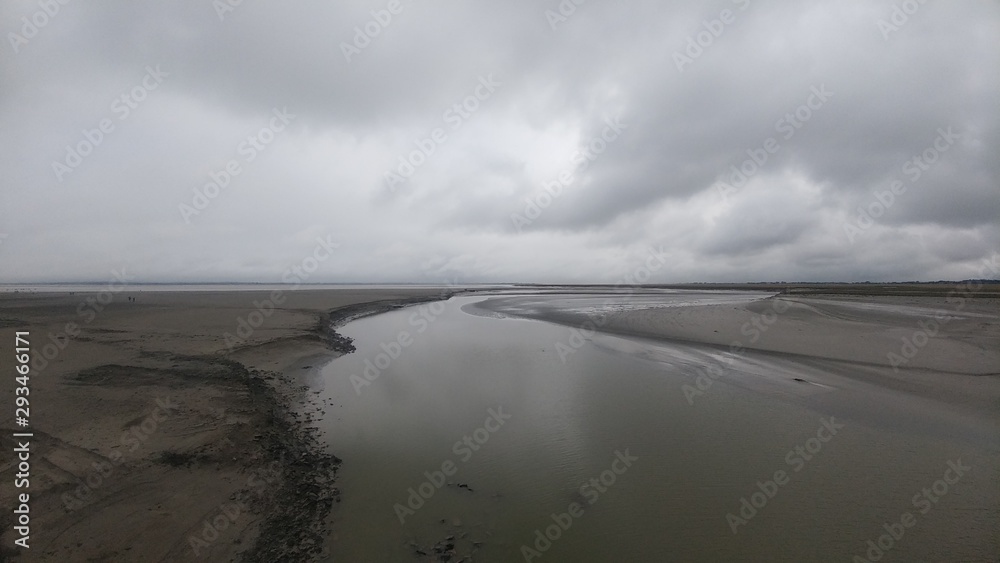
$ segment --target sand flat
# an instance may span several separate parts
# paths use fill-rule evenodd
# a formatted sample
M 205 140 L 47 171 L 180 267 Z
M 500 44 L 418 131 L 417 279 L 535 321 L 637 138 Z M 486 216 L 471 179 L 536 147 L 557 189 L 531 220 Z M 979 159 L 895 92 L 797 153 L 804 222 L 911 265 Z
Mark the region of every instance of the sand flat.
M 394 308 L 414 299 L 441 299 L 440 288 L 296 291 L 272 309 L 261 306 L 269 292 L 140 292 L 120 295 L 90 320 L 78 311 L 89 294 L 0 294 L 0 340 L 12 343 L 14 330 L 30 330 L 36 355 L 52 336 L 66 347 L 32 375 L 32 560 L 110 559 L 128 561 L 169 560 L 266 560 L 291 552 L 304 559 L 323 555 L 319 546 L 337 534 L 328 510 L 338 501 L 337 462 L 305 428 L 327 407 L 310 392 L 317 369 L 342 352 L 325 327 L 331 310 L 341 310 L 345 318 Z M 960 310 L 940 296 L 827 296 L 735 294 L 723 304 L 686 303 L 667 307 L 654 291 L 643 291 L 637 301 L 624 291 L 610 297 L 592 288 L 562 300 L 528 295 L 498 295 L 478 305 L 507 316 L 521 316 L 564 325 L 567 341 L 578 330 L 598 348 L 670 366 L 693 386 L 705 365 L 720 365 L 728 388 L 710 390 L 726 400 L 764 407 L 778 402 L 815 411 L 844 413 L 872 438 L 843 441 L 852 463 L 865 463 L 870 441 L 896 435 L 895 451 L 911 443 L 905 475 L 921 477 L 938 471 L 938 462 L 973 450 L 978 473 L 963 482 L 974 489 L 998 474 L 1000 382 L 1000 316 L 996 298 L 969 299 Z M 996 494 L 983 489 L 975 516 L 952 511 L 944 527 L 957 533 L 965 526 L 979 542 L 985 536 L 975 528 L 997 520 L 988 508 Z M 940 330 L 896 371 L 887 356 L 937 316 Z M 745 441 L 746 452 L 728 452 L 770 466 L 772 453 Z M 243 321 L 257 310 L 263 322 L 234 341 Z M 13 448 L 10 412 L 4 420 L 3 448 Z M 0 484 L 0 496 L 8 503 L 16 492 L 9 481 Z M 724 512 L 734 493 L 727 490 L 715 501 Z M 80 335 L 63 340 L 69 322 L 80 325 Z M 913 487 L 902 477 L 892 490 L 906 494 Z M 970 553 L 1000 553 L 995 541 Z M 4 540 L 8 545 L 14 536 L 6 520 Z M 685 393 L 680 386 L 670 391 L 673 401 Z M 13 402 L 13 392 L 6 386 L 3 400 Z M 879 518 L 897 508 L 879 507 Z M 873 471 L 884 461 L 870 458 Z M 716 409 L 705 400 L 702 412 Z M 820 476 L 811 486 L 823 490 Z M 584 330 L 589 320 L 599 331 Z M 844 523 L 856 517 L 845 510 Z
M 274 546 L 291 539 L 287 553 L 295 553 L 303 534 L 275 528 L 268 521 L 296 480 L 307 476 L 292 463 L 302 458 L 333 471 L 333 460 L 310 456 L 308 436 L 294 435 L 300 424 L 288 415 L 304 396 L 299 379 L 309 372 L 302 360 L 336 357 L 324 337 L 323 325 L 332 309 L 367 302 L 441 298 L 441 289 L 313 291 L 284 292 L 282 301 L 249 336 L 230 349 L 225 333 L 237 334 L 240 324 L 273 295 L 269 291 L 123 292 L 92 315 L 86 300 L 97 293 L 0 293 L 0 340 L 7 351 L 0 360 L 4 373 L 12 371 L 14 331 L 30 330 L 33 356 L 40 359 L 51 335 L 65 346 L 49 361 L 37 363 L 30 380 L 32 448 L 30 561 L 109 560 L 121 561 L 228 560 L 235 556 L 267 561 L 267 550 L 255 543 L 263 528 Z M 314 510 L 297 510 L 305 516 L 288 524 L 308 530 L 310 517 L 322 524 L 330 499 L 321 499 Z M 4 409 L 2 447 L 10 452 L 14 425 L 12 409 Z M 11 479 L 0 483 L 0 499 L 10 507 L 17 492 Z M 13 545 L 10 513 L 3 517 L 3 546 Z M 205 525 L 221 515 L 228 521 L 216 536 Z M 13 387 L 5 384 L 0 400 L 13 405 Z M 79 335 L 67 339 L 67 322 L 79 325 Z M 10 474 L 14 466 L 6 462 L 2 471 Z

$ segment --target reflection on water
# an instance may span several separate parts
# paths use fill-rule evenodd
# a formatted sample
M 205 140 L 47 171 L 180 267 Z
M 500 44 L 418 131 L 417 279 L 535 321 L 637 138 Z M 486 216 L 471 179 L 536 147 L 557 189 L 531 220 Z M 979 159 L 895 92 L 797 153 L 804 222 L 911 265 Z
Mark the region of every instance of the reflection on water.
M 683 391 L 704 365 L 720 359 L 718 349 L 596 335 L 563 363 L 554 346 L 567 338 L 568 328 L 543 322 L 468 314 L 463 307 L 484 297 L 465 297 L 401 310 L 349 323 L 341 332 L 355 339 L 357 351 L 325 366 L 320 397 L 329 405 L 320 424 L 333 452 L 344 459 L 339 480 L 343 501 L 336 508 L 331 550 L 338 561 L 411 561 L 451 547 L 459 556 L 474 552 L 474 561 L 593 561 L 848 561 L 879 533 L 881 524 L 912 508 L 911 496 L 939 476 L 948 460 L 958 458 L 984 471 L 969 474 L 948 501 L 923 518 L 923 526 L 893 549 L 894 560 L 950 560 L 955 553 L 952 538 L 963 533 L 981 544 L 987 533 L 969 528 L 977 509 L 997 505 L 997 498 L 980 498 L 997 463 L 997 442 L 983 448 L 880 425 L 837 407 L 854 399 L 856 391 L 835 386 L 796 386 L 790 377 L 817 370 L 747 354 L 733 376 L 714 379 L 706 394 L 690 402 Z M 790 462 L 787 453 L 808 444 L 830 415 L 845 426 L 818 451 Z M 752 295 L 656 295 L 657 303 L 748 300 Z M 764 489 L 772 493 L 733 534 L 730 517 L 750 514 L 740 501 Z M 532 307 L 580 305 L 580 296 L 538 296 Z M 787 480 L 771 489 L 777 471 L 786 471 Z M 772 383 L 747 386 L 740 375 Z M 982 553 L 966 546 L 966 558 Z M 907 412 L 916 419 L 928 413 Z

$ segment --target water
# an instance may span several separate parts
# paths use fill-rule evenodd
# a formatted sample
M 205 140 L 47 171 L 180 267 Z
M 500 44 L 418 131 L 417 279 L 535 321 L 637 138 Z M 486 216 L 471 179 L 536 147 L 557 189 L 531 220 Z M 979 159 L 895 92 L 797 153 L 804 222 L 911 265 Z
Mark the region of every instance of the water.
M 341 332 L 355 339 L 357 351 L 327 364 L 315 384 L 327 413 L 318 423 L 333 452 L 345 460 L 338 479 L 343 501 L 335 507 L 331 549 L 336 561 L 415 561 L 416 554 L 454 535 L 458 556 L 471 552 L 476 541 L 475 561 L 525 561 L 525 545 L 549 561 L 850 561 L 906 510 L 915 513 L 919 525 L 892 546 L 892 560 L 953 560 L 958 552 L 971 561 L 997 546 L 984 522 L 996 522 L 998 501 L 995 486 L 998 451 L 996 439 L 969 434 L 960 419 L 938 412 L 932 403 L 900 408 L 916 421 L 931 415 L 945 436 L 929 436 L 910 425 L 884 425 L 854 409 L 837 409 L 863 393 L 846 386 L 796 386 L 788 381 L 797 368 L 748 353 L 736 379 L 718 379 L 692 405 L 682 389 L 716 350 L 596 334 L 562 362 L 555 343 L 569 341 L 570 328 L 550 323 L 467 313 L 478 296 L 413 307 L 349 323 Z M 927 514 L 918 514 L 910 498 L 939 478 L 956 457 L 978 469 L 969 473 Z M 745 300 L 758 296 L 674 293 L 658 297 L 667 303 Z M 563 306 L 579 296 L 537 296 L 538 306 Z M 766 503 L 744 512 L 745 523 L 732 528 L 744 498 Z M 867 395 L 868 404 L 876 411 L 881 397 Z M 832 415 L 836 436 L 822 428 Z
M 127 288 L 127 292 L 222 292 L 245 291 L 271 291 L 275 290 L 288 291 L 378 289 L 385 290 L 446 289 L 453 287 L 442 284 L 317 284 L 217 283 L 205 284 L 179 283 L 175 284 L 165 283 L 146 284 L 131 282 Z M 31 293 L 100 292 L 108 289 L 108 282 L 102 283 L 65 283 L 43 284 L 0 284 L 0 293 Z M 507 287 L 502 284 L 491 284 L 487 286 L 478 286 L 474 283 L 459 287 Z M 117 279 L 113 279 L 116 288 L 121 284 Z

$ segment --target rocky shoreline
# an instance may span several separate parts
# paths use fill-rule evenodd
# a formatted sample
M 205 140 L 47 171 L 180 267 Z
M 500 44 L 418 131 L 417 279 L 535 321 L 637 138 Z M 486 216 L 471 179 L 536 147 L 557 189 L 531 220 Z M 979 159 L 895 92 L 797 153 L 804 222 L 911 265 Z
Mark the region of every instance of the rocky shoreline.
M 252 373 L 237 364 L 246 374 L 246 383 L 259 408 L 272 413 L 270 422 L 255 437 L 268 455 L 267 463 L 281 463 L 281 483 L 269 501 L 257 502 L 260 511 L 267 514 L 253 548 L 244 554 L 244 560 L 254 562 L 268 562 L 291 556 L 300 561 L 315 560 L 324 555 L 322 545 L 328 533 L 328 516 L 335 502 L 339 502 L 340 492 L 334 485 L 341 459 L 323 449 L 319 443 L 314 428 L 303 425 L 313 419 L 312 415 L 300 416 L 295 411 L 291 402 L 300 396 L 308 387 L 295 388 L 291 378 L 278 373 Z M 453 291 L 436 296 L 390 299 L 354 304 L 335 309 L 324 315 L 317 331 L 330 350 L 341 355 L 355 351 L 352 339 L 341 334 L 335 329 L 354 320 L 417 304 L 451 298 Z M 253 491 L 245 492 L 253 500 Z M 316 412 L 322 412 L 322 404 Z
M 31 557 L 0 546 L 0 560 L 230 561 L 323 560 L 332 508 L 340 496 L 334 480 L 341 461 L 326 449 L 310 423 L 330 407 L 310 392 L 304 368 L 354 350 L 350 339 L 336 332 L 336 327 L 355 318 L 420 302 L 447 298 L 451 292 L 421 288 L 353 288 L 341 290 L 259 291 L 146 291 L 117 295 L 92 316 L 81 316 L 79 307 L 93 296 L 78 293 L 0 294 L 0 341 L 13 343 L 13 331 L 30 332 L 32 349 L 31 408 L 32 414 Z M 0 517 L 3 546 L 13 545 L 13 522 L 10 514 Z M 9 507 L 14 499 L 12 489 L 0 492 L 0 502 Z M 13 412 L 0 419 L 0 428 L 14 429 Z M 13 389 L 4 387 L 0 399 L 14 404 Z M 8 431 L 0 439 L 3 448 L 15 448 Z

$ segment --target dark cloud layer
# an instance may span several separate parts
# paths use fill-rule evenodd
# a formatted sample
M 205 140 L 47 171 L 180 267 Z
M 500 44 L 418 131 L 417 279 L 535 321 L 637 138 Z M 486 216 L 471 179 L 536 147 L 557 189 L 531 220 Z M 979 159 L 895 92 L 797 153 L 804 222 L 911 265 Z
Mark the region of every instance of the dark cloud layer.
M 341 244 L 307 281 L 486 281 L 609 282 L 629 274 L 656 248 L 670 258 L 652 281 L 889 280 L 973 277 L 1000 246 L 1000 124 L 996 102 L 1000 77 L 1000 5 L 987 2 L 778 2 L 735 0 L 679 7 L 668 3 L 528 2 L 442 4 L 378 1 L 352 5 L 244 3 L 219 15 L 217 3 L 100 3 L 9 1 L 1 5 L 0 92 L 0 282 L 102 280 L 123 265 L 143 281 L 279 281 L 286 270 L 311 255 L 318 239 L 332 237 Z M 743 183 L 731 184 L 733 168 L 751 172 Z M 90 154 L 68 157 L 67 146 Z M 226 186 L 211 194 L 213 177 Z

